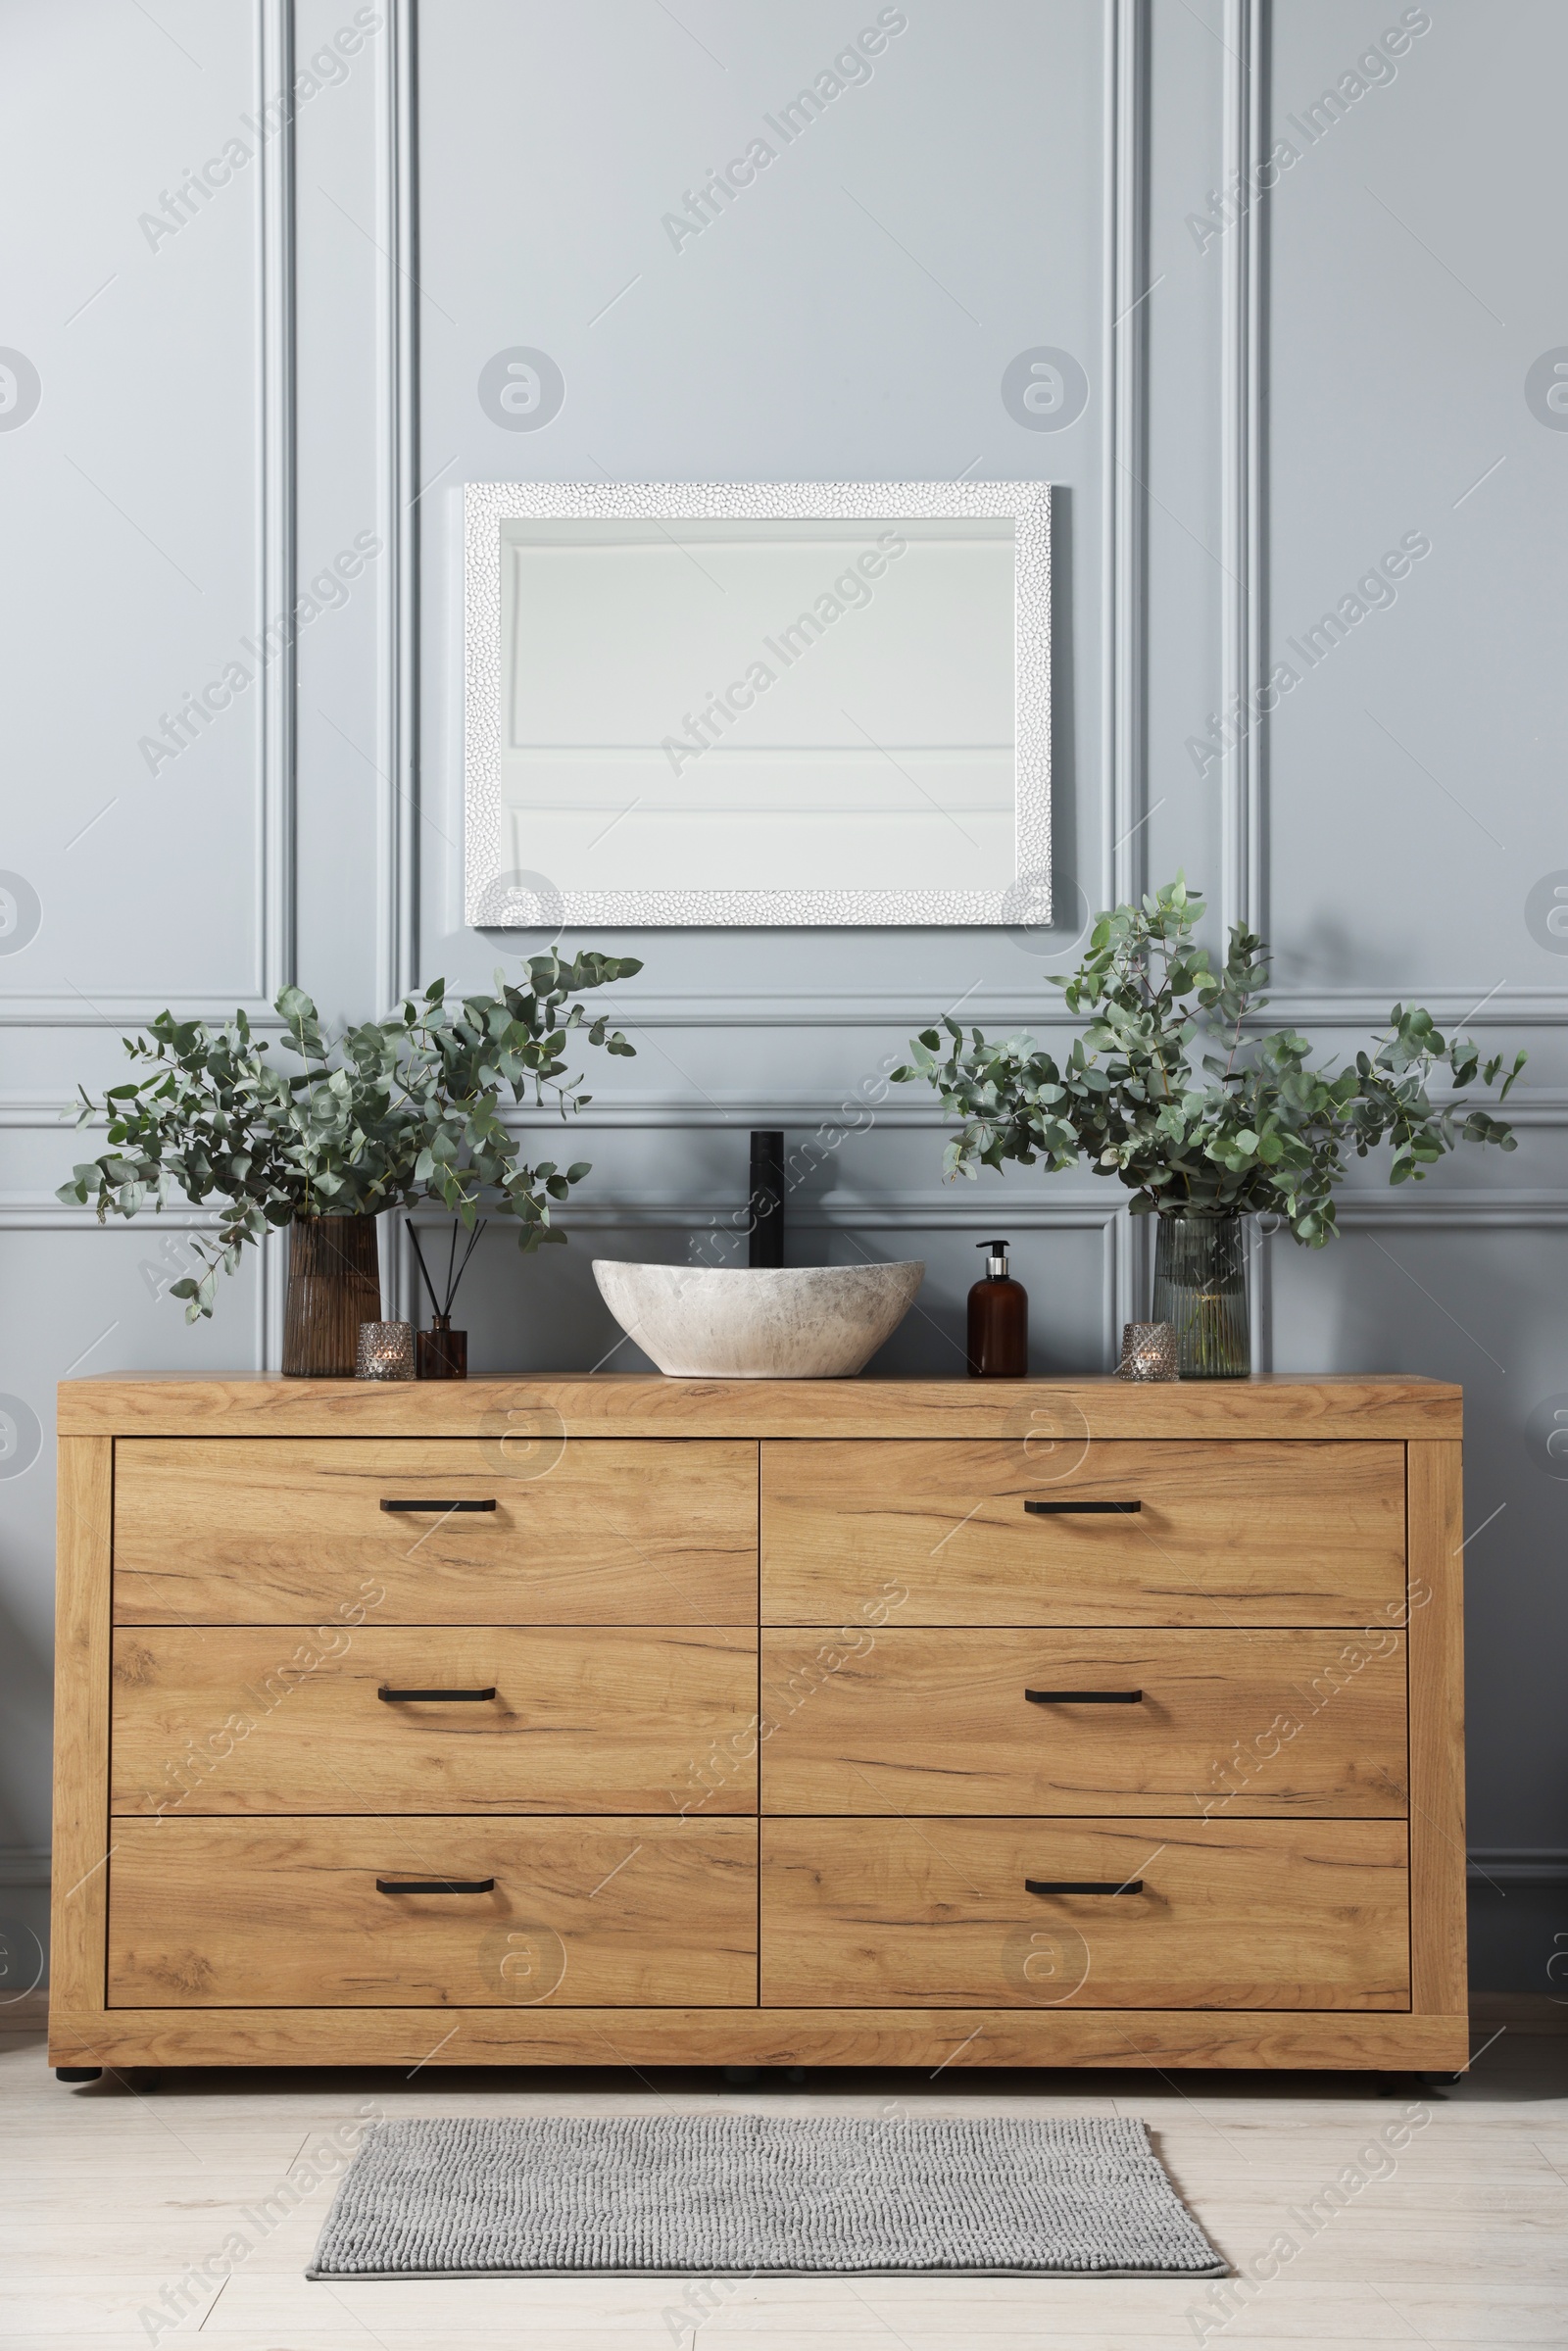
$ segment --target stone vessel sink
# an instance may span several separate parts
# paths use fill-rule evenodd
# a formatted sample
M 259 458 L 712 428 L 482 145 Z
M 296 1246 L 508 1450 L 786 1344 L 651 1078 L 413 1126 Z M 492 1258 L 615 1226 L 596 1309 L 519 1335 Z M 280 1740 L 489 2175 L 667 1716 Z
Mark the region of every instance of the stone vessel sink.
M 924 1277 L 923 1261 L 849 1267 L 764 1269 L 697 1267 L 595 1260 L 592 1267 L 601 1292 L 616 1321 L 662 1371 L 669 1376 L 772 1379 L 835 1378 L 856 1375 L 902 1322 Z

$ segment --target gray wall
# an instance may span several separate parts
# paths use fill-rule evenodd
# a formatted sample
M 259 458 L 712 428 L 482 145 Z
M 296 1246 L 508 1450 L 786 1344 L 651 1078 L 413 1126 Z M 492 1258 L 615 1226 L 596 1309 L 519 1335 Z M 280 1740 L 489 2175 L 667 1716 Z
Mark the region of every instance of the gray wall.
M 466 1298 L 476 1367 L 593 1365 L 616 1339 L 590 1283 L 592 1252 L 684 1256 L 742 1195 L 748 1127 L 772 1122 L 822 1145 L 793 1219 L 797 1259 L 923 1254 L 928 1284 L 886 1367 L 953 1370 L 976 1239 L 1005 1228 L 1032 1297 L 1037 1369 L 1103 1368 L 1147 1273 L 1115 1190 L 1083 1177 L 944 1190 L 931 1107 L 881 1083 L 911 1028 L 956 999 L 981 1023 L 1044 1028 L 1084 910 L 1178 867 L 1278 945 L 1277 1013 L 1344 1052 L 1403 996 L 1533 1055 L 1518 1154 L 1457 1160 L 1415 1195 L 1359 1176 L 1331 1252 L 1265 1251 L 1256 1303 L 1261 1359 L 1288 1370 L 1425 1370 L 1467 1387 L 1472 1829 L 1484 1981 L 1542 1991 L 1553 1934 L 1568 1930 L 1562 1487 L 1539 1432 L 1568 1379 L 1563 1341 L 1566 948 L 1532 910 L 1567 862 L 1554 723 L 1568 423 L 1526 377 L 1567 336 L 1554 169 L 1568 23 L 1556 0 L 1432 0 L 1407 42 L 1389 0 L 905 0 L 906 28 L 717 222 L 674 248 L 662 218 L 878 15 L 870 0 L 377 0 L 378 26 L 262 142 L 256 110 L 356 18 L 352 0 L 13 0 L 0 11 L 0 166 L 13 253 L 0 339 L 38 371 L 0 412 L 6 729 L 2 868 L 24 879 L 0 944 L 6 1053 L 0 1107 L 0 1385 L 21 1438 L 0 1467 L 0 1909 L 24 1924 L 37 1903 L 47 1831 L 53 1394 L 67 1372 L 276 1363 L 281 1265 L 252 1261 L 195 1332 L 169 1299 L 179 1223 L 103 1231 L 51 1197 L 77 1151 L 65 1112 L 74 1085 L 114 1080 L 122 1032 L 160 1006 L 258 1011 L 296 974 L 333 1019 L 379 1009 L 411 978 L 478 982 L 522 942 L 465 932 L 461 914 L 458 492 L 465 478 L 1043 477 L 1058 484 L 1056 864 L 1063 919 L 1052 933 L 655 933 L 620 939 L 648 967 L 618 998 L 639 1057 L 599 1070 L 581 1150 L 596 1163 L 565 1250 L 521 1262 L 498 1235 Z M 362 532 L 382 552 L 174 757 L 163 718 L 214 679 Z M 550 352 L 567 384 L 562 413 L 535 433 L 501 429 L 476 397 L 485 361 L 518 344 Z M 1007 362 L 1042 344 L 1073 353 L 1091 386 L 1085 411 L 1056 431 L 1026 430 L 999 394 Z M 1431 546 L 1314 666 L 1288 649 L 1410 533 Z M 1272 192 L 1228 224 L 1210 202 L 1286 137 L 1298 150 Z M 1213 720 L 1287 660 L 1300 674 L 1270 716 L 1222 744 Z M 233 139 L 227 182 L 160 232 L 163 196 Z M 1356 63 L 1391 28 L 1396 65 Z

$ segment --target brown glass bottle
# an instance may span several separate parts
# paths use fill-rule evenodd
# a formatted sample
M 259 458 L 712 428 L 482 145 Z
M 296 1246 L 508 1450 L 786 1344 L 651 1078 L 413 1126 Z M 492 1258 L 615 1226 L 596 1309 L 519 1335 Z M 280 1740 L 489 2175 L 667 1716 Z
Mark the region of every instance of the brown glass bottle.
M 436 1312 L 429 1331 L 420 1329 L 416 1334 L 416 1375 L 419 1380 L 466 1379 L 466 1331 L 455 1331 L 451 1328 L 450 1315 Z
M 987 1250 L 986 1275 L 969 1290 L 967 1311 L 967 1367 L 970 1376 L 980 1378 L 1023 1378 L 1027 1372 L 1027 1292 L 1007 1271 L 1007 1244 L 1004 1239 L 976 1245 Z

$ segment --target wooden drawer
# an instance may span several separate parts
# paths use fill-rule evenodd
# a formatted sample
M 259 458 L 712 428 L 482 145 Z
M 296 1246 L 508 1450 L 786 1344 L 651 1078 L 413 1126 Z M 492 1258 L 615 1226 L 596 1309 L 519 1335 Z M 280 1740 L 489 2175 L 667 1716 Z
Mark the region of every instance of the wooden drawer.
M 761 1824 L 761 1995 L 764 2006 L 1069 2006 L 1105 2009 L 1398 2010 L 1409 2008 L 1407 1843 L 1402 1826 L 1367 1821 L 1195 1824 L 1190 1817 L 1107 1824 L 928 1818 L 897 1821 L 768 1819 Z M 1025 1881 L 1141 1886 L 1142 1891 L 1030 1894 Z
M 115 1471 L 115 1622 L 314 1623 L 369 1612 L 378 1623 L 745 1624 L 756 1621 L 757 1448 L 753 1443 L 701 1440 L 568 1440 L 533 1458 L 540 1475 L 516 1474 L 500 1444 L 473 1440 L 135 1440 L 117 1442 Z M 418 1509 L 387 1511 L 382 1502 L 413 1502 Z
M 1398 1609 L 1404 1594 L 1404 1452 L 1397 1443 L 1087 1442 L 1078 1460 L 1059 1446 L 1042 1461 L 1020 1441 L 764 1442 L 761 1468 L 762 1616 L 770 1624 L 843 1624 L 890 1578 L 908 1595 L 890 1612 L 899 1624 L 1368 1625 Z M 1085 1505 L 1138 1502 L 1138 1511 L 1095 1511 Z
M 755 1811 L 756 1636 L 748 1632 L 499 1627 L 461 1630 L 324 1627 L 122 1629 L 113 1636 L 112 1808 L 119 1813 L 261 1814 L 633 1812 L 675 1809 L 691 1795 L 691 1768 L 720 1742 L 734 1766 L 706 1796 L 706 1813 Z M 381 1697 L 380 1691 L 493 1690 L 491 1698 Z
M 1190 1818 L 1322 1813 L 1398 1818 L 1405 1812 L 1407 1754 L 1404 1642 L 1392 1630 L 1368 1639 L 1337 1632 L 1155 1631 L 1151 1633 L 898 1628 L 820 1633 L 767 1632 L 762 1641 L 762 1810 L 775 1813 L 1145 1814 L 1181 1808 Z M 1067 1691 L 1102 1694 L 1095 1698 L 1047 1698 Z
M 109 1872 L 108 2006 L 188 2010 L 252 2005 L 301 2008 L 560 2006 L 753 2006 L 756 2000 L 757 1871 L 755 1822 L 683 1823 L 672 1819 L 245 1821 L 169 1819 L 119 1823 Z M 377 1881 L 495 1881 L 488 1892 L 378 1892 Z

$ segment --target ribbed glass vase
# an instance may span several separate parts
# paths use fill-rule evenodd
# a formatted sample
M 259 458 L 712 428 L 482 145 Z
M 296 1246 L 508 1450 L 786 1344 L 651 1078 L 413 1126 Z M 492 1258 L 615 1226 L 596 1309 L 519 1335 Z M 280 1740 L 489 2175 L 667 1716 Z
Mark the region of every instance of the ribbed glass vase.
M 1181 1379 L 1247 1378 L 1250 1371 L 1250 1335 L 1244 1219 L 1238 1215 L 1162 1214 L 1158 1214 L 1153 1284 L 1152 1320 L 1173 1324 L 1177 1333 L 1178 1370 Z
M 376 1215 L 371 1214 L 297 1217 L 290 1228 L 289 1279 L 286 1299 L 282 1372 L 285 1377 L 354 1377 L 360 1323 L 381 1320 Z

